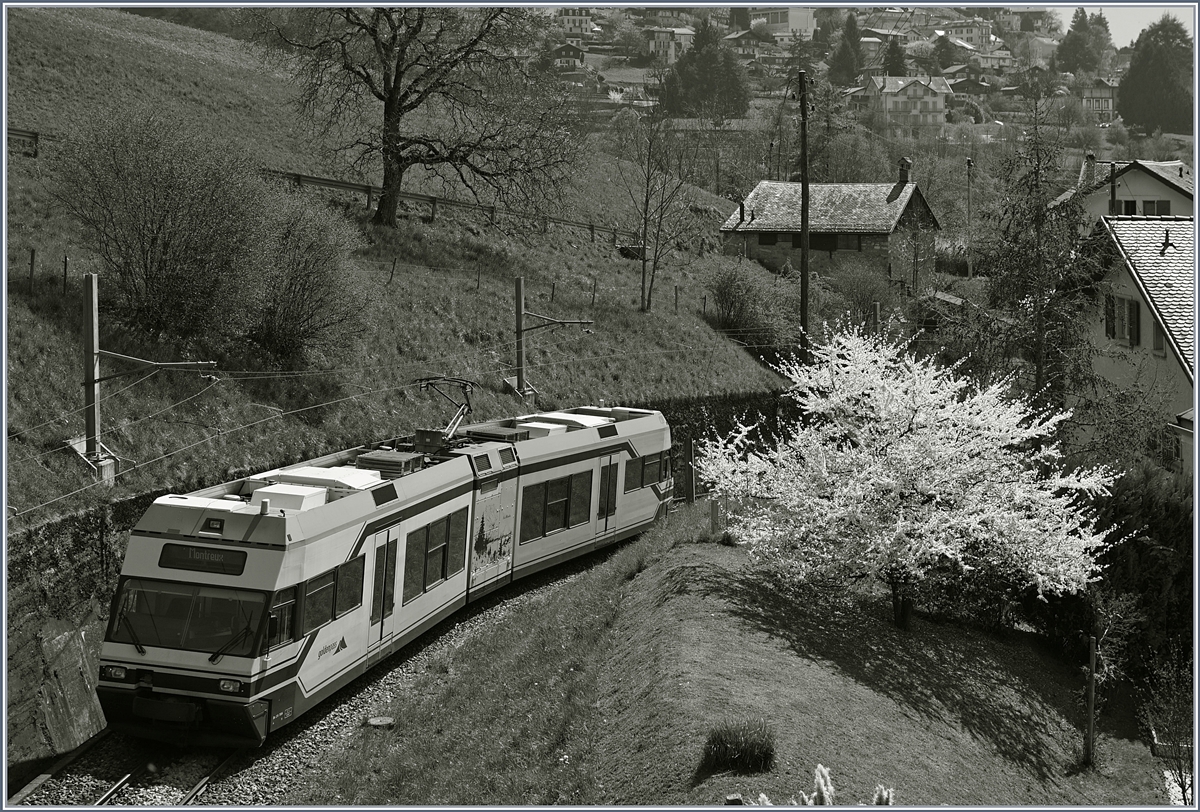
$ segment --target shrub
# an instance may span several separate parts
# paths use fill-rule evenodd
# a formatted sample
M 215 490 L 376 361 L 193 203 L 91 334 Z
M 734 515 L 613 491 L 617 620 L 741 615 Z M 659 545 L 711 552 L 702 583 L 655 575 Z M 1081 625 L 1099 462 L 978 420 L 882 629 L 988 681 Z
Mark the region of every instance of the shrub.
M 116 317 L 127 326 L 155 336 L 163 335 L 184 341 L 199 340 L 209 348 L 244 331 L 249 320 L 247 288 L 258 247 L 254 227 L 260 216 L 256 174 L 247 157 L 230 151 L 217 134 L 199 129 L 146 104 L 119 106 L 110 115 L 96 119 L 65 140 L 53 163 L 53 196 L 83 226 L 84 234 L 116 284 L 110 289 Z
M 299 365 L 312 351 L 337 349 L 361 331 L 360 313 L 362 308 L 359 292 L 346 284 L 352 276 L 351 256 L 363 243 L 360 233 L 347 219 L 311 203 L 301 195 L 280 189 L 273 189 L 264 194 L 265 214 L 261 238 L 266 253 L 261 280 L 261 298 L 250 334 L 252 340 L 265 352 L 286 365 Z
M 765 720 L 757 719 L 750 721 L 728 721 L 711 730 L 702 752 L 700 771 L 708 774 L 726 771 L 741 773 L 763 772 L 771 769 L 774 762 L 774 733 Z
M 1168 778 L 1179 792 L 1183 805 L 1190 805 L 1194 797 L 1194 779 L 1192 773 L 1192 751 L 1194 739 L 1194 720 L 1192 700 L 1193 678 L 1193 658 L 1189 639 L 1173 641 L 1157 659 L 1150 670 L 1150 674 L 1142 693 L 1139 715 L 1142 722 L 1152 734 L 1160 749 L 1158 754 L 1166 759 Z

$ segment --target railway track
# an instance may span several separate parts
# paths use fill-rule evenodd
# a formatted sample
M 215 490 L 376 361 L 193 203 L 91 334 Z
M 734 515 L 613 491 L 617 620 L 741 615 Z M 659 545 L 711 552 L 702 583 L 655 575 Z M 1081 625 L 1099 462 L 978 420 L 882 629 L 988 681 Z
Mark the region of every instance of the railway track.
M 570 562 L 559 570 L 547 570 L 497 592 L 413 642 L 386 666 L 364 676 L 256 750 L 184 749 L 149 743 L 105 730 L 64 757 L 7 800 L 7 806 L 184 806 L 193 804 L 247 806 L 277 805 L 287 798 L 296 774 L 326 759 L 330 749 L 344 747 L 367 718 L 385 710 L 393 693 L 404 690 L 414 674 L 423 670 L 432 657 L 443 655 L 489 624 L 503 622 L 507 613 L 523 602 L 572 582 L 611 550 Z
M 201 748 L 160 748 L 155 754 L 143 743 L 110 736 L 106 729 L 56 763 L 8 799 L 8 806 L 82 805 L 91 806 L 183 806 L 195 803 L 214 780 L 221 776 L 244 750 Z M 107 741 L 106 747 L 95 747 L 102 741 Z

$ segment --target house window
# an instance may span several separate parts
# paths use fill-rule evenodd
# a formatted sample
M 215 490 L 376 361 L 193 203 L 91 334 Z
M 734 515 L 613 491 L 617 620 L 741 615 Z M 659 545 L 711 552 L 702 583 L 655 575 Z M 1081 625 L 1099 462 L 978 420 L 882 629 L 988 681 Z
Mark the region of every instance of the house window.
M 1165 354 L 1165 335 L 1160 324 L 1155 320 L 1153 327 L 1153 342 L 1152 346 L 1153 350 L 1156 354 Z
M 832 252 L 838 249 L 838 239 L 836 234 L 814 234 L 810 233 L 809 237 L 810 245 L 810 249 L 814 251 L 825 251 Z
M 1122 341 L 1127 341 L 1131 348 L 1140 345 L 1140 306 L 1137 300 L 1125 297 L 1106 295 L 1105 310 L 1106 336 L 1110 339 Z
M 761 246 L 774 246 L 777 242 L 777 233 L 764 232 L 759 234 L 758 239 L 758 244 Z
M 1137 201 L 1135 200 L 1120 201 L 1118 204 L 1123 206 L 1122 213 L 1125 215 L 1137 215 Z
M 1146 216 L 1170 216 L 1170 200 L 1159 200 L 1157 201 L 1144 201 L 1143 206 L 1143 211 Z
M 861 251 L 861 235 L 855 234 L 837 234 L 837 250 L 846 250 Z

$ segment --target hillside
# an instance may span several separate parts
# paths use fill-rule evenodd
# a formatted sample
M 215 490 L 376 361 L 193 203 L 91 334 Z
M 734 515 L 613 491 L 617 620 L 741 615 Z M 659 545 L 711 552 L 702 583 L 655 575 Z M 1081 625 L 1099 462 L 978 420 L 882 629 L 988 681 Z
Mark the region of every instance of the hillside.
M 454 375 L 477 381 L 473 404 L 478 419 L 530 410 L 501 381 L 513 375 L 513 276 L 525 277 L 526 309 L 558 318 L 594 320 L 587 326 L 534 332 L 527 341 L 527 372 L 544 406 L 588 401 L 645 402 L 658 398 L 774 388 L 777 379 L 709 326 L 703 278 L 716 257 L 687 256 L 657 279 L 654 313 L 637 313 L 640 264 L 620 257 L 612 243 L 579 229 L 554 228 L 545 233 L 535 224 L 441 212 L 430 224 L 415 210 L 395 233 L 371 230 L 363 201 L 325 195 L 361 224 L 368 241 L 346 286 L 361 295 L 368 327 L 349 353 L 320 359 L 313 369 L 282 373 L 220 366 L 213 372 L 134 373 L 102 384 L 102 440 L 122 461 L 123 473 L 114 489 L 94 488 L 81 462 L 62 447 L 66 438 L 83 436 L 80 354 L 83 274 L 99 268 L 71 224 L 56 210 L 45 188 L 56 141 L 43 139 L 38 159 L 15 157 L 10 161 L 8 215 L 7 451 L 10 529 L 126 494 L 160 488 L 183 489 L 337 448 L 446 422 L 453 407 L 411 383 L 419 376 Z M 101 115 L 119 97 L 134 96 L 175 112 L 268 168 L 353 179 L 325 160 L 290 107 L 287 77 L 264 70 L 251 46 L 226 37 L 107 9 L 46 7 L 9 10 L 8 124 L 64 139 L 79 121 Z M 587 160 L 555 215 L 612 226 L 624 191 L 614 185 L 614 160 L 596 152 Z M 180 361 L 180 356 L 102 324 L 101 348 L 152 361 Z M 732 204 L 710 196 L 714 230 Z M 127 364 L 104 360 L 101 375 L 132 371 Z M 433 180 L 412 177 L 412 191 L 433 192 Z M 28 279 L 31 248 L 38 257 L 32 294 Z M 69 256 L 66 292 L 62 282 L 63 256 Z
M 840 806 L 868 802 L 878 783 L 895 789 L 895 803 L 906 806 L 1141 805 L 1165 803 L 1157 765 L 1146 747 L 1102 714 L 1096 770 L 1079 769 L 1081 674 L 1041 649 L 1034 638 L 1019 632 L 992 635 L 917 618 L 907 633 L 892 627 L 887 599 L 878 593 L 845 594 L 782 588 L 752 564 L 744 549 L 711 542 L 706 505 L 684 508 L 547 600 L 522 606 L 500 627 L 448 648 L 380 713 L 410 722 L 385 737 L 364 727 L 301 773 L 285 803 L 301 805 L 550 804 L 720 805 L 731 792 L 755 799 L 761 791 L 780 805 L 799 790 L 811 792 L 815 765 L 829 767 Z M 763 773 L 705 772 L 698 767 L 708 733 L 720 724 L 763 721 L 774 733 L 775 766 Z

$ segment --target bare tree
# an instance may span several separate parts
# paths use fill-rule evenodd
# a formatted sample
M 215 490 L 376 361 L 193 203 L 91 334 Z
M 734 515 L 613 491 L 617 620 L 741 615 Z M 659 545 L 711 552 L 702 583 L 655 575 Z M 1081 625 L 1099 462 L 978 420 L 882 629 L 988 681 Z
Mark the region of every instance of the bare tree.
M 665 258 L 677 247 L 688 245 L 701 237 L 704 228 L 696 212 L 695 189 L 690 182 L 699 168 L 699 141 L 676 129 L 658 106 L 644 113 L 628 109 L 613 118 L 612 137 L 616 154 L 626 159 L 619 163 L 621 180 L 627 193 L 633 222 L 641 241 L 641 311 L 651 311 L 654 279 Z
M 322 8 L 256 9 L 248 11 L 260 40 L 278 47 L 275 52 L 290 64 L 300 88 L 300 108 L 361 168 L 382 162 L 383 188 L 374 220 L 376 224 L 394 226 L 403 177 L 409 168 L 420 166 L 458 178 L 478 199 L 482 191 L 502 200 L 517 199 L 533 206 L 553 197 L 567 177 L 578 147 L 568 95 L 551 74 L 535 71 L 532 56 L 522 53 L 539 39 L 550 20 L 533 9 L 480 7 Z

